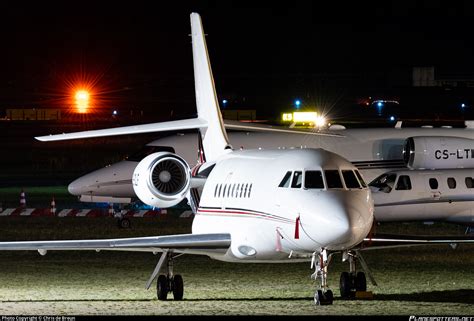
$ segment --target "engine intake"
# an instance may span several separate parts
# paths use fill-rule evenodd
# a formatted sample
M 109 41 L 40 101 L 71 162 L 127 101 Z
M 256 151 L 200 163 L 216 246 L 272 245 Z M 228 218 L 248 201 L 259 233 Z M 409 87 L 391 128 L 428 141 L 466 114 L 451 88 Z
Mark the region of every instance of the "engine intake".
M 151 180 L 154 188 L 160 193 L 164 195 L 173 195 L 183 190 L 186 185 L 186 168 L 184 167 L 182 162 L 173 157 L 169 157 L 160 160 L 155 163 L 151 170 Z
M 190 187 L 191 173 L 189 166 L 183 159 L 175 154 L 167 152 L 158 152 L 145 157 L 137 166 L 134 171 L 133 178 L 133 187 L 136 194 L 141 201 L 151 206 L 164 208 L 173 206 L 179 203 L 185 198 Z

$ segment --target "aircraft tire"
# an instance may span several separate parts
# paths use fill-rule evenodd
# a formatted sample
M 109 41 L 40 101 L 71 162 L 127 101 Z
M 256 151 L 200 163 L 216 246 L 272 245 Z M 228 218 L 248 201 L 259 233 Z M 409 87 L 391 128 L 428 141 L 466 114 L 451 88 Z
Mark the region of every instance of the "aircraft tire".
M 351 293 L 352 284 L 350 274 L 347 272 L 342 272 L 340 278 L 340 294 L 342 298 L 349 298 Z
M 175 275 L 172 280 L 172 289 L 174 300 L 181 300 L 183 299 L 184 289 L 184 284 L 183 279 L 181 275 Z
M 129 228 L 131 227 L 131 223 L 129 219 L 127 218 L 123 218 L 118 221 L 118 224 L 120 228 L 125 228 L 123 229 Z
M 323 294 L 322 290 L 317 290 L 314 296 L 314 301 L 316 305 L 322 305 L 322 303 L 320 303 L 324 300 L 323 298 Z
M 364 272 L 358 272 L 355 279 L 355 285 L 356 291 L 366 291 L 367 289 L 367 284 L 366 277 Z
M 327 290 L 329 291 L 326 291 L 325 296 L 325 300 L 327 305 L 332 305 L 333 303 L 334 296 L 332 291 L 331 290 Z
M 157 294 L 158 300 L 165 301 L 163 300 L 167 300 L 167 296 L 169 291 L 169 284 L 168 279 L 165 275 L 161 275 L 158 277 L 157 284 Z
M 316 305 L 332 305 L 333 303 L 333 292 L 330 290 L 327 291 L 323 293 L 323 291 L 321 290 L 317 290 L 314 297 L 314 301 Z

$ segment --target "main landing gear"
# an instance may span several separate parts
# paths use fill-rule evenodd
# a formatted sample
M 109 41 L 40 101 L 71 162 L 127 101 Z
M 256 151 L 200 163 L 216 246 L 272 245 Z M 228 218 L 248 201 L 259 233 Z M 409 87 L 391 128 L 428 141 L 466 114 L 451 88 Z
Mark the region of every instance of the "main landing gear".
M 364 270 L 367 271 L 372 284 L 377 285 L 370 272 L 362 256 L 357 252 L 347 251 L 343 253 L 343 261 L 349 261 L 349 272 L 342 272 L 340 278 L 340 294 L 343 299 L 354 298 L 357 291 L 361 291 L 363 292 L 367 291 L 367 282 L 365 272 L 356 272 L 356 261 L 359 260 Z
M 320 278 L 321 280 L 320 288 L 316 290 L 314 297 L 314 301 L 316 305 L 329 305 L 333 304 L 333 292 L 328 288 L 327 281 L 327 269 L 332 257 L 332 253 L 328 255 L 326 249 L 324 249 L 318 254 L 315 252 L 312 257 L 311 268 L 315 267 L 315 272 L 311 276 L 314 280 Z
M 173 259 L 181 255 L 174 255 L 173 257 L 173 253 L 169 251 L 170 252 L 163 252 L 163 253 L 156 267 L 146 285 L 146 289 L 149 289 L 154 279 L 158 276 L 157 283 L 157 294 L 158 300 L 167 300 L 168 294 L 172 292 L 174 300 L 182 300 L 184 293 L 184 284 L 182 276 L 178 274 L 174 275 L 173 270 Z M 166 274 L 162 274 L 158 275 L 165 266 L 166 266 Z

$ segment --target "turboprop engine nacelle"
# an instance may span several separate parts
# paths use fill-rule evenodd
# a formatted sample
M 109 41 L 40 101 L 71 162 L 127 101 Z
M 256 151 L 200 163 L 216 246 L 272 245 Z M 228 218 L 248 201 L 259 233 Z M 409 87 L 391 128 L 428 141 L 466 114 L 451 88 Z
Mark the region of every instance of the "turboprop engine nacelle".
M 413 169 L 438 169 L 461 168 L 470 168 L 474 167 L 474 140 L 472 139 L 457 137 L 431 136 L 421 136 L 419 137 L 409 137 L 405 142 L 403 153 L 403 158 L 408 168 Z
M 186 196 L 190 188 L 191 176 L 191 170 L 185 160 L 175 154 L 167 152 L 158 152 L 149 155 L 140 161 L 134 171 L 132 181 L 134 190 L 139 199 L 150 206 L 165 208 L 173 206 L 182 201 Z

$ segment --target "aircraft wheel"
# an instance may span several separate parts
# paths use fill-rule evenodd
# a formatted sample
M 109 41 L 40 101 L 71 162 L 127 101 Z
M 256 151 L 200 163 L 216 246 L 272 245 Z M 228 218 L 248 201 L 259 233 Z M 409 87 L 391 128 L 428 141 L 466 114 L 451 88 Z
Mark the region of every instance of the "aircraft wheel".
M 167 300 L 167 296 L 169 291 L 169 284 L 168 279 L 165 275 L 161 275 L 158 277 L 157 284 L 157 294 L 158 300 Z
M 356 291 L 366 291 L 367 289 L 367 284 L 366 277 L 364 272 L 358 272 L 355 279 L 355 285 Z
M 325 299 L 323 299 L 323 294 L 322 290 L 317 290 L 314 296 L 314 301 L 316 305 L 321 305 L 321 301 Z
M 350 274 L 347 272 L 342 272 L 340 278 L 340 294 L 342 298 L 348 298 L 350 297 L 352 284 Z
M 174 300 L 182 300 L 183 298 L 184 290 L 184 286 L 183 279 L 181 275 L 175 275 L 171 282 L 172 284 L 172 289 Z
M 327 290 L 324 294 L 322 290 L 317 290 L 314 297 L 314 301 L 316 305 L 332 305 L 333 303 L 333 294 L 331 290 Z
M 332 291 L 331 290 L 327 290 L 329 291 L 326 291 L 325 295 L 326 299 L 326 304 L 328 305 L 332 305 L 333 303 L 334 296 Z
M 118 224 L 120 228 L 129 228 L 131 227 L 131 223 L 129 219 L 127 218 L 123 218 L 118 221 Z

